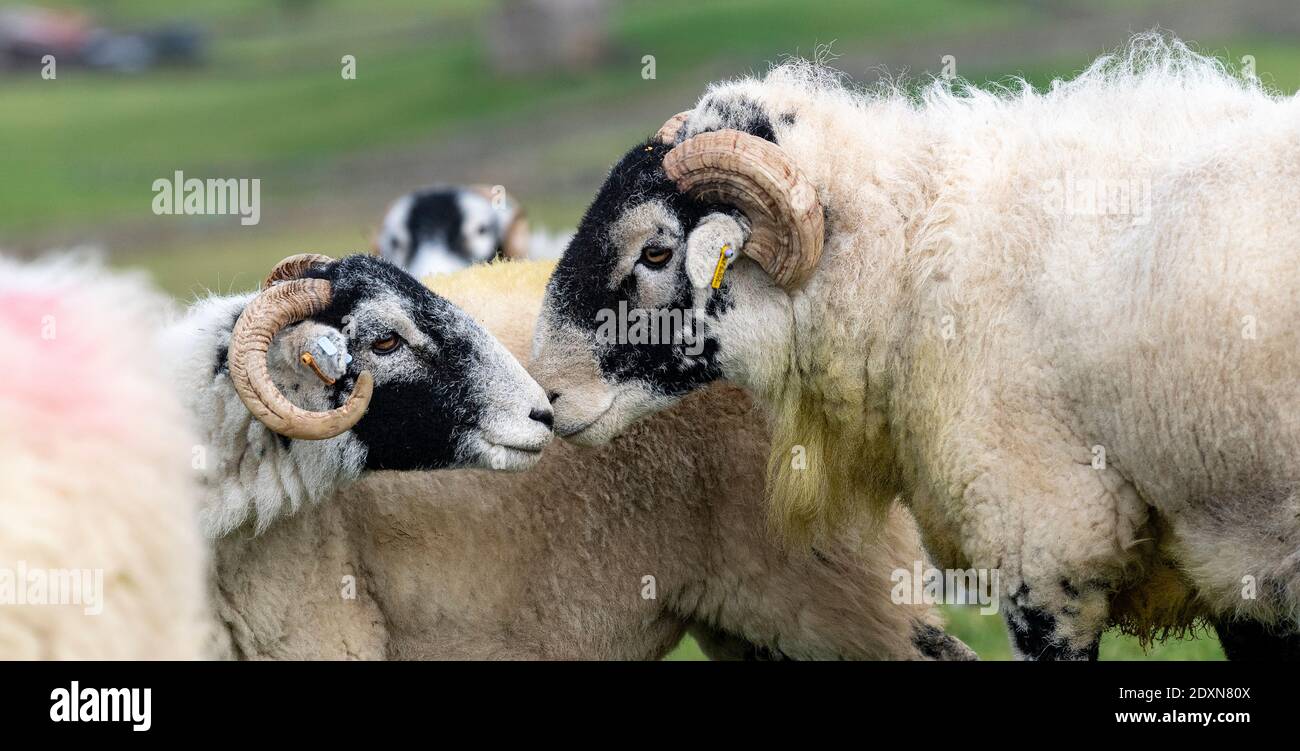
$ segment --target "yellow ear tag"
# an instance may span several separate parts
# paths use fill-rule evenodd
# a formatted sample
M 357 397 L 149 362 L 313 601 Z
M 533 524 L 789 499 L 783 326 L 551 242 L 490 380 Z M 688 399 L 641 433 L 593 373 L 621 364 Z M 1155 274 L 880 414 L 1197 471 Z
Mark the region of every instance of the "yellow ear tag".
M 712 279 L 711 284 L 711 289 L 718 289 L 722 282 L 725 272 L 728 267 L 727 261 L 734 256 L 734 252 L 729 245 L 723 245 L 721 249 Z
M 327 385 L 335 385 L 336 379 L 330 377 L 322 371 L 316 362 L 314 357 L 309 353 L 305 352 L 300 355 L 300 361 L 311 369 L 319 379 Z

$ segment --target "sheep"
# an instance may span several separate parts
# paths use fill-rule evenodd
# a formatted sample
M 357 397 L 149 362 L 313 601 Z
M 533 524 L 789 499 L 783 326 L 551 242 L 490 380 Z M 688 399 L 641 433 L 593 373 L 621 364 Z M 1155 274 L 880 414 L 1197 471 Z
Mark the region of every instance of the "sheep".
M 1172 40 L 1142 34 L 1125 50 L 1040 93 L 1026 84 L 993 92 L 937 80 L 915 96 L 891 87 L 857 92 L 814 63 L 786 62 L 765 76 L 712 85 L 696 105 L 623 156 L 600 189 L 551 280 L 529 367 L 552 398 L 557 435 L 594 445 L 717 378 L 747 386 L 772 417 L 775 432 L 769 464 L 772 517 L 793 541 L 814 537 L 848 514 L 907 502 L 939 567 L 998 570 L 1002 609 L 1018 656 L 1029 659 L 1095 659 L 1101 631 L 1112 624 L 1147 640 L 1212 622 L 1230 658 L 1300 658 L 1300 420 L 1299 254 L 1290 219 L 1300 199 L 1300 101 L 1275 95 Z M 640 346 L 598 335 L 598 316 L 620 307 L 696 312 L 675 345 Z M 807 470 L 792 466 L 791 451 L 806 454 Z
M 446 273 L 496 259 L 557 259 L 570 236 L 531 229 L 522 206 L 500 186 L 474 185 L 463 186 L 437 185 L 407 193 L 390 205 L 373 245 L 374 253 L 400 266 L 419 280 L 430 274 Z
M 169 376 L 200 433 L 203 533 L 219 538 L 254 516 L 260 530 L 280 515 L 322 501 L 367 471 L 476 467 L 521 471 L 534 465 L 551 436 L 551 413 L 544 394 L 514 357 L 463 313 L 393 265 L 372 256 L 357 255 L 338 260 L 307 254 L 282 260 L 258 293 L 211 297 L 192 306 L 159 334 Z
M 0 659 L 197 659 L 204 655 L 211 635 L 206 584 L 207 560 L 195 516 L 200 498 L 191 470 L 193 440 L 187 432 L 185 415 L 156 367 L 159 356 L 148 333 L 161 321 L 162 298 L 137 279 L 108 274 L 85 258 L 74 257 L 24 264 L 0 256 L 0 424 L 0 592 Z
M 943 631 L 937 613 L 929 606 L 893 604 L 890 573 L 924 558 L 914 525 L 902 509 L 893 509 L 871 541 L 863 525 L 851 525 L 813 552 L 784 550 L 768 533 L 762 506 L 762 467 L 768 448 L 764 423 L 742 391 L 720 385 L 647 422 L 613 445 L 596 450 L 553 444 L 532 471 L 514 474 L 473 470 L 375 473 L 344 489 L 330 501 L 278 519 L 258 535 L 252 523 L 215 541 L 215 609 L 224 627 L 223 656 L 253 659 L 388 658 L 461 659 L 658 659 L 689 630 L 714 658 L 973 659 L 971 651 Z M 437 293 L 471 314 L 515 353 L 526 354 L 551 263 L 494 263 L 430 280 Z

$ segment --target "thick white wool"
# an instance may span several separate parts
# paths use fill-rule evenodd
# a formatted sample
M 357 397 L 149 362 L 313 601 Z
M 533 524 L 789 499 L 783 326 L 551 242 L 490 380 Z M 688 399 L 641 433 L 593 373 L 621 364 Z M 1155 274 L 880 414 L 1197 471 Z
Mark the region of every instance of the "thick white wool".
M 163 376 L 151 334 L 160 319 L 165 301 L 138 279 L 109 274 L 83 257 L 26 265 L 0 258 L 0 434 L 0 659 L 184 659 L 201 657 L 210 634 L 206 606 L 206 550 L 196 526 L 197 489 L 191 464 L 194 445 L 185 417 Z M 102 601 L 96 602 L 96 581 L 102 583 Z
M 189 414 L 199 439 L 196 446 L 202 460 L 196 468 L 205 493 L 200 515 L 203 531 L 210 538 L 225 534 L 253 517 L 259 532 L 282 513 L 291 513 L 333 495 L 340 486 L 358 478 L 365 460 L 364 449 L 350 431 L 324 441 L 285 441 L 254 418 L 239 398 L 225 368 L 224 357 L 235 321 L 254 293 L 201 300 L 163 328 L 159 338 L 167 376 Z M 293 397 L 303 408 L 319 410 L 331 408 L 313 376 L 284 359 L 283 352 L 303 350 L 285 345 L 286 336 L 305 340 L 334 333 L 330 328 L 307 321 L 278 334 L 267 360 L 273 379 L 283 391 L 297 384 Z
M 1068 642 L 1085 646 L 1108 619 L 1107 592 L 1142 585 L 1142 572 L 1169 562 L 1185 571 L 1206 612 L 1274 621 L 1300 613 L 1300 568 L 1296 561 L 1300 436 L 1300 329 L 1300 251 L 1291 226 L 1300 198 L 1300 104 L 1157 35 L 1142 35 L 1125 50 L 1042 92 L 1016 82 L 994 93 L 938 80 L 913 96 L 894 86 L 852 91 L 833 74 L 806 62 L 782 65 L 764 78 L 717 84 L 705 94 L 685 128 L 688 136 L 755 101 L 772 121 L 779 143 L 814 183 L 827 215 L 827 244 L 812 282 L 782 304 L 794 322 L 757 326 L 740 311 L 718 322 L 730 371 L 765 397 L 778 419 L 773 451 L 778 509 L 797 528 L 835 517 L 848 505 L 909 497 L 934 554 L 950 565 L 1000 567 L 1009 592 L 1022 591 L 1022 605 L 1054 613 Z M 1061 190 L 1082 184 L 1135 188 L 1138 201 L 1126 213 L 1060 204 Z M 780 472 L 792 445 L 810 445 L 810 472 Z M 1259 583 L 1259 598 L 1241 596 L 1246 576 Z M 1107 452 L 1103 470 L 1092 467 L 1096 446 Z

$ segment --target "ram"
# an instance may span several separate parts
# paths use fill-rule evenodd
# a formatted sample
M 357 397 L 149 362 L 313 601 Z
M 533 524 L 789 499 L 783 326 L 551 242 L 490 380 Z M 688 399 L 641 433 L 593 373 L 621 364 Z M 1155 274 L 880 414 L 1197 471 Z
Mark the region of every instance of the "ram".
M 811 551 L 786 551 L 769 533 L 763 508 L 763 465 L 769 447 L 763 421 L 740 390 L 719 386 L 642 425 L 628 437 L 598 451 L 553 444 L 535 467 L 525 473 L 458 471 L 374 473 L 329 500 L 276 520 L 259 535 L 254 522 L 215 541 L 216 610 L 222 623 L 225 655 L 244 658 L 517 658 L 654 659 L 662 656 L 689 630 L 711 656 L 733 658 L 972 659 L 971 651 L 943 631 L 937 613 L 927 605 L 896 604 L 891 598 L 891 574 L 925 558 L 914 525 L 900 508 L 888 513 L 878 535 L 868 535 L 865 518 Z M 433 279 L 435 291 L 477 318 L 513 352 L 526 353 L 551 263 L 497 263 Z M 299 348 L 285 340 L 286 359 Z
M 1020 656 L 1043 659 L 1095 658 L 1100 634 L 1111 624 L 1149 638 L 1211 620 L 1230 657 L 1300 658 L 1300 328 L 1300 245 L 1291 224 L 1300 202 L 1300 101 L 1275 95 L 1172 40 L 1144 34 L 1123 51 L 1040 93 L 1026 85 L 994 92 L 938 80 L 914 96 L 892 87 L 856 91 L 813 63 L 786 63 L 765 75 L 712 86 L 696 105 L 623 156 L 600 189 L 550 282 L 531 368 L 553 400 L 557 433 L 583 443 L 601 443 L 640 418 L 721 377 L 746 385 L 774 417 L 770 490 L 774 515 L 794 540 L 832 528 L 846 515 L 907 500 L 939 566 L 1000 570 L 1003 612 Z M 702 353 L 597 339 L 597 315 L 619 307 L 696 309 Z M 791 466 L 792 449 L 806 456 L 806 467 Z
M 501 186 L 475 185 L 436 185 L 405 194 L 391 204 L 374 241 L 375 253 L 399 266 L 420 280 L 430 274 L 446 273 L 498 259 L 558 259 L 570 236 L 532 228 L 522 205 Z
M 286 258 L 270 274 L 259 293 L 213 297 L 194 305 L 160 334 L 170 377 L 201 434 L 199 468 L 206 498 L 201 512 L 204 533 L 215 538 L 254 518 L 260 530 L 278 516 L 324 500 L 368 471 L 480 467 L 517 471 L 534 465 L 551 437 L 551 411 L 543 393 L 515 358 L 465 314 L 384 260 L 358 254 L 339 260 L 308 254 Z
M 150 334 L 163 319 L 163 298 L 137 280 L 108 273 L 82 257 L 26 264 L 0 259 L 0 445 L 0 659 L 193 659 L 203 656 L 211 633 L 206 584 L 207 558 L 195 515 L 201 498 L 191 467 L 195 442 L 186 429 L 186 416 L 157 367 L 160 357 Z

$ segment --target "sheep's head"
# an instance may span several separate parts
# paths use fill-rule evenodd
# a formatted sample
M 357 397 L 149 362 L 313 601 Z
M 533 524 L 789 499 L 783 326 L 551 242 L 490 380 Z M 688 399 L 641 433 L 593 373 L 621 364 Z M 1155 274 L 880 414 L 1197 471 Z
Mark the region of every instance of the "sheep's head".
M 431 469 L 457 467 L 524 469 L 535 463 L 550 437 L 551 414 L 542 391 L 507 350 L 466 314 L 389 263 L 373 257 L 353 256 L 337 261 L 324 256 L 304 255 L 285 259 L 267 279 L 260 294 L 245 307 L 233 331 L 227 361 L 234 388 L 251 413 L 271 430 L 291 439 L 324 440 L 349 432 L 366 454 L 365 467 L 372 469 Z
M 452 272 L 497 258 L 523 258 L 527 256 L 528 222 L 520 205 L 499 186 L 474 185 L 470 186 L 436 186 L 409 193 L 391 204 L 375 240 L 375 252 L 418 278 L 431 274 Z
M 587 212 L 551 279 L 534 341 L 532 371 L 547 391 L 555 410 L 557 433 L 582 443 L 603 443 L 638 418 L 670 405 L 687 393 L 723 376 L 743 380 L 748 373 L 771 366 L 789 334 L 789 294 L 805 282 L 817 262 L 823 240 L 823 217 L 814 189 L 787 154 L 771 138 L 770 125 L 755 129 L 759 134 L 731 129 L 685 134 L 688 113 L 670 119 L 655 137 L 633 148 L 613 168 Z

